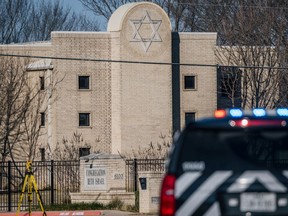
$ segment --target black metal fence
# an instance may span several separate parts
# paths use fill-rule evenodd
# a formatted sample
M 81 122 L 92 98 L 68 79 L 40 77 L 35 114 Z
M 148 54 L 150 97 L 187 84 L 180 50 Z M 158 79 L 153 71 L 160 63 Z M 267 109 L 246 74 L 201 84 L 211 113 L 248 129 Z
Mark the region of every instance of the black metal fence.
M 143 171 L 152 171 L 156 173 L 161 173 L 165 172 L 165 160 L 163 159 L 128 159 L 130 160 L 126 160 L 126 190 L 129 192 L 133 192 L 138 190 L 137 184 L 138 186 L 138 172 Z
M 32 171 L 35 178 L 39 193 L 41 196 L 42 200 L 45 205 L 57 204 L 61 204 L 70 202 L 69 193 L 72 192 L 78 192 L 80 187 L 80 180 L 79 171 L 80 161 L 34 161 L 32 164 Z M 26 173 L 26 162 L 17 162 L 13 163 L 11 161 L 7 162 L 0 162 L 0 211 L 13 211 L 17 210 L 18 204 Z M 21 204 L 21 209 L 25 209 L 28 207 L 27 188 Z M 36 194 L 33 189 L 32 207 L 40 206 L 39 205 Z
M 75 161 L 34 161 L 32 164 L 32 172 L 37 184 L 39 193 L 40 194 L 44 205 L 63 204 L 70 202 L 70 192 L 80 192 L 80 160 Z M 17 210 L 26 172 L 26 162 L 17 162 L 13 163 L 10 161 L 5 163 L 0 162 L 0 212 L 13 211 Z M 137 191 L 138 172 L 143 171 L 151 171 L 156 173 L 165 172 L 165 163 L 164 159 L 131 159 L 126 161 L 126 188 L 127 192 L 132 192 Z M 29 205 L 27 197 L 27 189 L 26 189 L 21 206 L 21 210 L 27 209 Z M 32 207 L 40 207 L 37 198 L 37 194 L 33 190 Z

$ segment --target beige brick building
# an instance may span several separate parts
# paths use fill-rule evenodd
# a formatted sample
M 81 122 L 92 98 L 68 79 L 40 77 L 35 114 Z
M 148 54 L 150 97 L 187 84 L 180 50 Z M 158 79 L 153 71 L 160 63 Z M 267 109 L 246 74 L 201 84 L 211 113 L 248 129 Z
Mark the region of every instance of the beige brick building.
M 46 88 L 51 80 L 62 80 L 57 85 L 51 102 L 45 113 L 45 123 L 42 128 L 44 134 L 39 142 L 41 148 L 51 147 L 52 151 L 63 138 L 69 138 L 75 132 L 81 133 L 86 141 L 91 145 L 91 152 L 98 150 L 109 153 L 127 152 L 147 145 L 151 142 L 158 143 L 160 134 L 167 134 L 183 127 L 188 119 L 210 116 L 217 107 L 216 76 L 216 69 L 212 67 L 190 66 L 170 63 L 197 64 L 215 64 L 214 50 L 216 43 L 216 33 L 191 33 L 171 32 L 171 23 L 166 13 L 156 4 L 146 2 L 126 4 L 114 12 L 109 21 L 107 32 L 52 32 L 51 41 L 35 43 L 4 45 L 0 47 L 3 53 L 18 53 L 41 56 L 50 56 L 51 60 L 35 60 L 27 69 L 36 76 L 44 77 Z

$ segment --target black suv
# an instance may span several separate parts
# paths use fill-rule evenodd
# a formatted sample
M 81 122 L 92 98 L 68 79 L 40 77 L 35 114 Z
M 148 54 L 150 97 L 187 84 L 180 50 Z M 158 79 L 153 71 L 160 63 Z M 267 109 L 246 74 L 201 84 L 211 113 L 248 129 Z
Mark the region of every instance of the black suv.
M 288 215 L 288 109 L 283 108 L 274 110 L 256 109 L 245 111 L 239 109 L 219 110 L 215 112 L 215 118 L 205 119 L 188 124 L 172 147 L 167 163 L 167 171 L 162 183 L 160 207 L 160 215 L 176 215 L 180 216 L 197 215 L 212 216 L 227 215 L 243 215 L 247 216 L 262 215 Z

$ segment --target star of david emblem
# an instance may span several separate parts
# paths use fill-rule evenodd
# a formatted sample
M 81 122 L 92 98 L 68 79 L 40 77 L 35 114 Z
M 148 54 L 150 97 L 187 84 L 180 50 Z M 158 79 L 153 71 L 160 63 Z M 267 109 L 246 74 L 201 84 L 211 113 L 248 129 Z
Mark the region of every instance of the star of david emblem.
M 147 10 L 141 20 L 130 20 L 130 23 L 133 29 L 132 39 L 131 42 L 140 42 L 145 52 L 147 52 L 153 41 L 154 42 L 162 42 L 162 40 L 158 32 L 158 30 L 160 26 L 162 21 L 160 20 L 152 20 Z M 148 30 L 148 35 L 147 36 L 147 32 Z

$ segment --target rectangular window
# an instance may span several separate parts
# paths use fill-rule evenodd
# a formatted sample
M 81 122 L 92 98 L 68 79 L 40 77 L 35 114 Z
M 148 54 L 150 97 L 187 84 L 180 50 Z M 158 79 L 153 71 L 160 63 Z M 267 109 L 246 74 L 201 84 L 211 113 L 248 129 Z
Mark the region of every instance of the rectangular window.
M 236 98 L 241 96 L 241 81 L 241 72 L 240 70 L 236 68 L 226 67 L 221 67 L 221 72 L 220 89 L 221 97 L 227 97 L 235 99 Z
M 195 112 L 186 112 L 185 115 L 185 125 L 186 125 L 190 122 L 195 121 Z
M 41 76 L 40 78 L 39 76 L 40 82 L 40 90 L 44 90 L 45 88 L 45 80 L 43 76 Z
M 79 157 L 86 156 L 90 154 L 90 148 L 86 147 L 87 148 L 79 148 Z
M 79 126 L 90 126 L 90 113 L 79 113 Z
M 40 150 L 41 161 L 45 161 L 45 149 L 43 148 L 38 149 Z
M 40 124 L 42 125 L 40 126 L 45 126 L 45 114 L 46 113 L 42 112 L 40 114 L 41 119 L 39 120 L 41 120 Z
M 188 75 L 190 76 L 184 76 L 184 89 L 193 90 L 191 89 L 196 89 L 196 80 L 195 76 Z
M 81 89 L 88 89 L 90 88 L 89 79 L 91 77 L 87 76 L 79 76 L 78 79 L 78 88 Z

